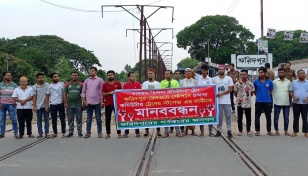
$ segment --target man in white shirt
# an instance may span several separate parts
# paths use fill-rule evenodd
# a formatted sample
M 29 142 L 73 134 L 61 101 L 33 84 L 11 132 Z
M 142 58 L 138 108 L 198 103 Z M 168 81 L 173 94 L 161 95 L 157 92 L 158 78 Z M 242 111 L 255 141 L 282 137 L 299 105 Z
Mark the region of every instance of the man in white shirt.
M 57 73 L 52 73 L 51 72 L 50 77 L 52 80 L 47 90 L 46 95 L 45 110 L 48 111 L 50 105 L 50 111 L 52 119 L 52 126 L 54 134 L 50 137 L 57 137 L 58 132 L 57 129 L 57 112 L 59 112 L 61 124 L 62 139 L 66 137 L 65 133 L 66 131 L 65 113 L 64 104 L 63 99 L 64 101 L 64 83 L 58 81 L 59 78 Z
M 193 76 L 194 74 L 190 68 L 186 68 L 185 71 L 185 79 L 182 80 L 180 84 L 180 87 L 194 87 L 198 85 L 197 80 L 193 78 Z M 194 132 L 195 126 L 191 126 L 190 129 L 192 130 L 192 134 L 193 136 L 197 136 L 198 135 Z M 189 126 L 187 126 L 186 129 L 185 135 L 187 135 L 188 130 Z
M 232 138 L 233 137 L 231 131 L 231 106 L 230 93 L 233 89 L 234 84 L 231 77 L 225 75 L 225 69 L 223 65 L 221 65 L 218 67 L 218 71 L 219 75 L 213 78 L 213 83 L 217 85 L 218 92 L 217 97 L 218 97 L 219 111 L 219 123 L 217 126 L 217 132 L 215 136 L 216 137 L 220 137 L 221 135 L 222 125 L 223 119 L 222 121 L 223 113 L 223 111 L 226 117 L 226 121 L 228 133 L 228 138 Z
M 33 115 L 32 108 L 31 100 L 33 99 L 32 88 L 28 86 L 27 85 L 27 78 L 23 75 L 20 79 L 20 86 L 15 89 L 12 96 L 15 101 L 16 101 L 17 105 L 17 114 L 19 126 L 19 135 L 15 138 L 18 139 L 23 138 L 24 133 L 25 123 L 26 121 L 27 130 L 27 134 L 30 138 L 34 138 L 34 136 L 32 133 L 32 128 L 31 123 Z
M 195 72 L 200 66 L 201 68 L 202 75 L 198 74 L 195 74 L 195 79 L 197 80 L 198 86 L 203 86 L 213 84 L 213 79 L 208 76 L 208 72 L 209 68 L 204 62 L 202 62 L 191 71 Z M 201 135 L 200 133 L 199 137 L 204 137 L 204 125 L 200 125 L 200 129 Z M 209 136 L 214 136 L 214 134 L 212 132 L 213 125 L 209 125 Z
M 147 70 L 148 81 L 145 81 L 142 85 L 142 89 L 159 89 L 160 87 L 160 83 L 157 81 L 155 81 L 155 70 L 150 68 L 150 69 Z M 149 135 L 149 128 L 145 128 L 146 132 L 145 131 L 144 137 L 148 137 Z M 160 132 L 160 128 L 157 128 L 157 134 L 159 138 L 163 136 L 161 134 Z

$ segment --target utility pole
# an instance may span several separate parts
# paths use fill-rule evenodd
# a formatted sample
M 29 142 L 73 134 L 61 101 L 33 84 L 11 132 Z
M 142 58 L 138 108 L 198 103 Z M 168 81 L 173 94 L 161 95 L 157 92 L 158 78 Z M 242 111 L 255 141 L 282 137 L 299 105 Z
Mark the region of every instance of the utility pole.
M 138 20 L 139 20 L 140 24 L 140 41 L 139 60 L 139 82 L 141 82 L 142 74 L 142 60 L 143 48 L 144 50 L 144 59 L 145 65 L 144 63 L 145 75 L 146 77 L 146 61 L 147 57 L 146 46 L 146 33 L 147 27 L 145 26 L 149 23 L 147 23 L 147 19 L 149 18 L 159 10 L 162 9 L 172 8 L 172 23 L 174 19 L 174 7 L 170 6 L 165 6 L 145 5 L 103 5 L 101 6 L 102 12 L 102 16 L 103 18 L 104 8 L 105 7 L 119 7 L 121 8 L 130 14 Z M 126 6 L 130 7 L 135 6 L 138 8 L 141 14 L 141 17 L 139 18 L 134 15 L 130 10 L 125 8 Z M 158 8 L 148 16 L 146 18 L 144 11 L 145 11 L 144 7 L 151 7 Z M 150 47 L 152 43 L 153 45 L 155 42 L 153 37 L 151 42 L 150 39 L 151 39 L 149 36 L 149 47 Z M 142 43 L 145 46 L 143 47 L 142 48 Z M 151 51 L 149 51 L 149 56 L 151 53 Z M 148 24 L 149 31 L 150 29 L 151 30 L 149 26 Z M 154 48 L 152 47 L 151 47 L 152 49 Z M 150 31 L 148 32 L 151 33 Z M 165 64 L 164 67 L 165 69 Z
M 263 27 L 263 0 L 260 0 L 261 14 L 260 13 L 261 17 L 261 39 L 263 39 L 264 35 L 263 30 L 264 32 Z

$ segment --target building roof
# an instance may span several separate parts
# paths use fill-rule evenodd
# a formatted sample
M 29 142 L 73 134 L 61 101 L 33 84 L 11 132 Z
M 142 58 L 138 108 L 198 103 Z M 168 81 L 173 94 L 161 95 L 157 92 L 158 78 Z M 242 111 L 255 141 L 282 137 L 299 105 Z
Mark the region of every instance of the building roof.
M 291 65 L 291 68 L 294 70 L 302 69 L 306 71 L 308 68 L 308 58 L 305 59 L 297 60 L 290 61 Z M 274 66 L 273 71 L 277 71 L 280 66 L 276 67 L 275 68 Z

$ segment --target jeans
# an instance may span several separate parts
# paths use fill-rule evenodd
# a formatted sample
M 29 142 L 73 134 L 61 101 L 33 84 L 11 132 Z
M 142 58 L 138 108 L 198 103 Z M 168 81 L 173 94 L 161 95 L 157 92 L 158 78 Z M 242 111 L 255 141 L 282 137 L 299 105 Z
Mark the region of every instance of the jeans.
M 97 124 L 97 130 L 98 134 L 101 134 L 102 132 L 102 128 L 101 111 L 100 104 L 93 105 L 89 104 L 88 103 L 87 110 L 87 115 L 86 132 L 90 134 L 91 134 L 92 119 L 93 115 L 93 110 L 95 111 L 95 115 Z
M 44 125 L 45 135 L 49 134 L 49 111 L 47 112 L 45 111 L 45 107 L 41 108 L 37 110 L 36 109 L 37 117 L 37 123 L 38 131 L 39 135 L 42 135 L 43 134 L 42 125 L 42 118 L 44 115 Z
M 302 131 L 303 133 L 307 133 L 308 131 L 307 120 L 307 116 L 308 104 L 297 104 L 293 102 L 293 118 L 294 116 L 293 129 L 294 133 L 298 133 L 299 131 L 299 117 L 301 113 L 302 119 Z
M 31 135 L 32 133 L 32 126 L 31 121 L 32 123 L 33 114 L 32 109 L 17 109 L 17 114 L 19 126 L 19 133 L 22 137 L 24 135 L 25 121 L 26 123 L 27 131 L 27 135 Z
M 66 130 L 65 131 L 66 127 L 65 116 L 64 104 L 62 103 L 60 104 L 54 105 L 50 105 L 50 111 L 52 119 L 52 126 L 54 134 L 58 134 L 57 127 L 57 112 L 59 112 L 61 124 L 61 130 L 62 134 L 65 134 Z
M 274 105 L 274 127 L 276 131 L 280 130 L 278 128 L 278 124 L 280 112 L 281 109 L 283 109 L 284 125 L 284 131 L 288 131 L 289 120 L 289 116 L 290 106 L 284 106 Z
M 243 118 L 243 114 L 245 110 L 246 122 L 247 132 L 250 132 L 251 124 L 251 108 L 247 108 L 237 107 L 238 121 L 238 126 L 239 132 L 241 132 L 242 134 L 243 128 L 243 124 L 242 122 Z
M 266 116 L 266 120 L 267 132 L 271 132 L 271 119 L 272 103 L 270 102 L 256 102 L 255 105 L 255 130 L 258 132 L 260 132 L 260 117 L 263 110 L 264 110 L 265 116 Z
M 226 121 L 227 129 L 229 131 L 231 131 L 231 105 L 229 104 L 219 104 L 219 122 L 217 126 L 217 129 L 220 133 L 222 129 L 223 117 L 223 111 L 226 117 Z
M 10 104 L 2 104 L 2 109 L 0 109 L 0 134 L 5 134 L 6 128 L 6 113 L 8 110 L 11 121 L 14 133 L 16 136 L 18 133 L 18 127 L 16 115 L 16 109 L 14 105 Z
M 76 115 L 77 128 L 78 134 L 82 134 L 82 107 L 80 106 L 69 106 L 67 109 L 68 123 L 69 129 L 69 133 L 72 134 L 73 134 L 74 130 L 74 121 Z
M 203 133 L 204 133 L 204 125 L 200 125 L 200 132 Z M 213 132 L 212 131 L 213 125 L 208 125 L 209 129 L 209 133 Z

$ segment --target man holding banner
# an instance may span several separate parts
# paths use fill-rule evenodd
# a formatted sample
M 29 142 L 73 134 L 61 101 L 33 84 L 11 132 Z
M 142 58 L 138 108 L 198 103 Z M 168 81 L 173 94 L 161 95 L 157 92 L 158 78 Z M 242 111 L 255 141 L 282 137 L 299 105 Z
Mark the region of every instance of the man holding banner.
M 204 62 L 202 62 L 191 71 L 195 72 L 199 67 L 201 67 L 201 71 L 202 75 L 196 73 L 194 78 L 197 80 L 198 86 L 203 86 L 213 84 L 213 79 L 208 76 L 208 72 L 209 68 L 208 65 L 204 64 Z M 204 137 L 204 125 L 200 125 L 200 129 L 201 135 L 200 133 L 199 137 Z M 215 135 L 212 132 L 213 125 L 209 125 L 209 136 L 211 137 Z
M 231 127 L 231 106 L 230 93 L 233 89 L 234 84 L 231 78 L 231 77 L 225 75 L 224 72 L 224 66 L 222 65 L 221 64 L 218 68 L 219 75 L 213 78 L 213 81 L 215 85 L 216 83 L 218 90 L 218 95 L 217 93 L 219 108 L 219 122 L 217 126 L 217 132 L 215 136 L 215 137 L 219 137 L 221 136 L 223 112 L 225 112 L 224 113 L 226 117 L 226 121 L 228 133 L 228 138 L 232 138 Z
M 127 76 L 128 76 L 129 81 L 128 82 L 124 84 L 123 89 L 141 89 L 141 85 L 140 83 L 136 81 L 136 77 L 134 72 L 129 72 Z M 135 129 L 136 137 L 138 138 L 140 137 L 140 133 L 139 129 Z M 127 138 L 129 133 L 129 131 L 127 128 L 125 131 L 125 135 L 124 133 L 123 138 Z
M 154 69 L 148 69 L 147 71 L 148 81 L 145 81 L 142 85 L 142 89 L 159 89 L 160 85 L 161 84 L 157 81 L 155 81 L 155 73 Z M 146 132 L 145 131 L 144 137 L 148 137 L 149 135 L 149 128 L 145 128 Z M 161 133 L 160 132 L 160 128 L 157 128 L 157 133 L 158 137 L 162 137 Z
M 160 84 L 160 88 L 178 88 L 179 86 L 178 81 L 177 81 L 173 79 L 172 78 L 172 72 L 171 70 L 167 70 L 165 73 L 165 80 L 162 80 Z M 183 136 L 181 132 L 180 131 L 180 127 L 178 126 L 175 127 L 176 132 L 176 136 L 178 137 L 182 137 Z M 165 131 L 163 135 L 161 136 L 164 138 L 170 137 L 169 136 L 169 127 L 165 127 Z

